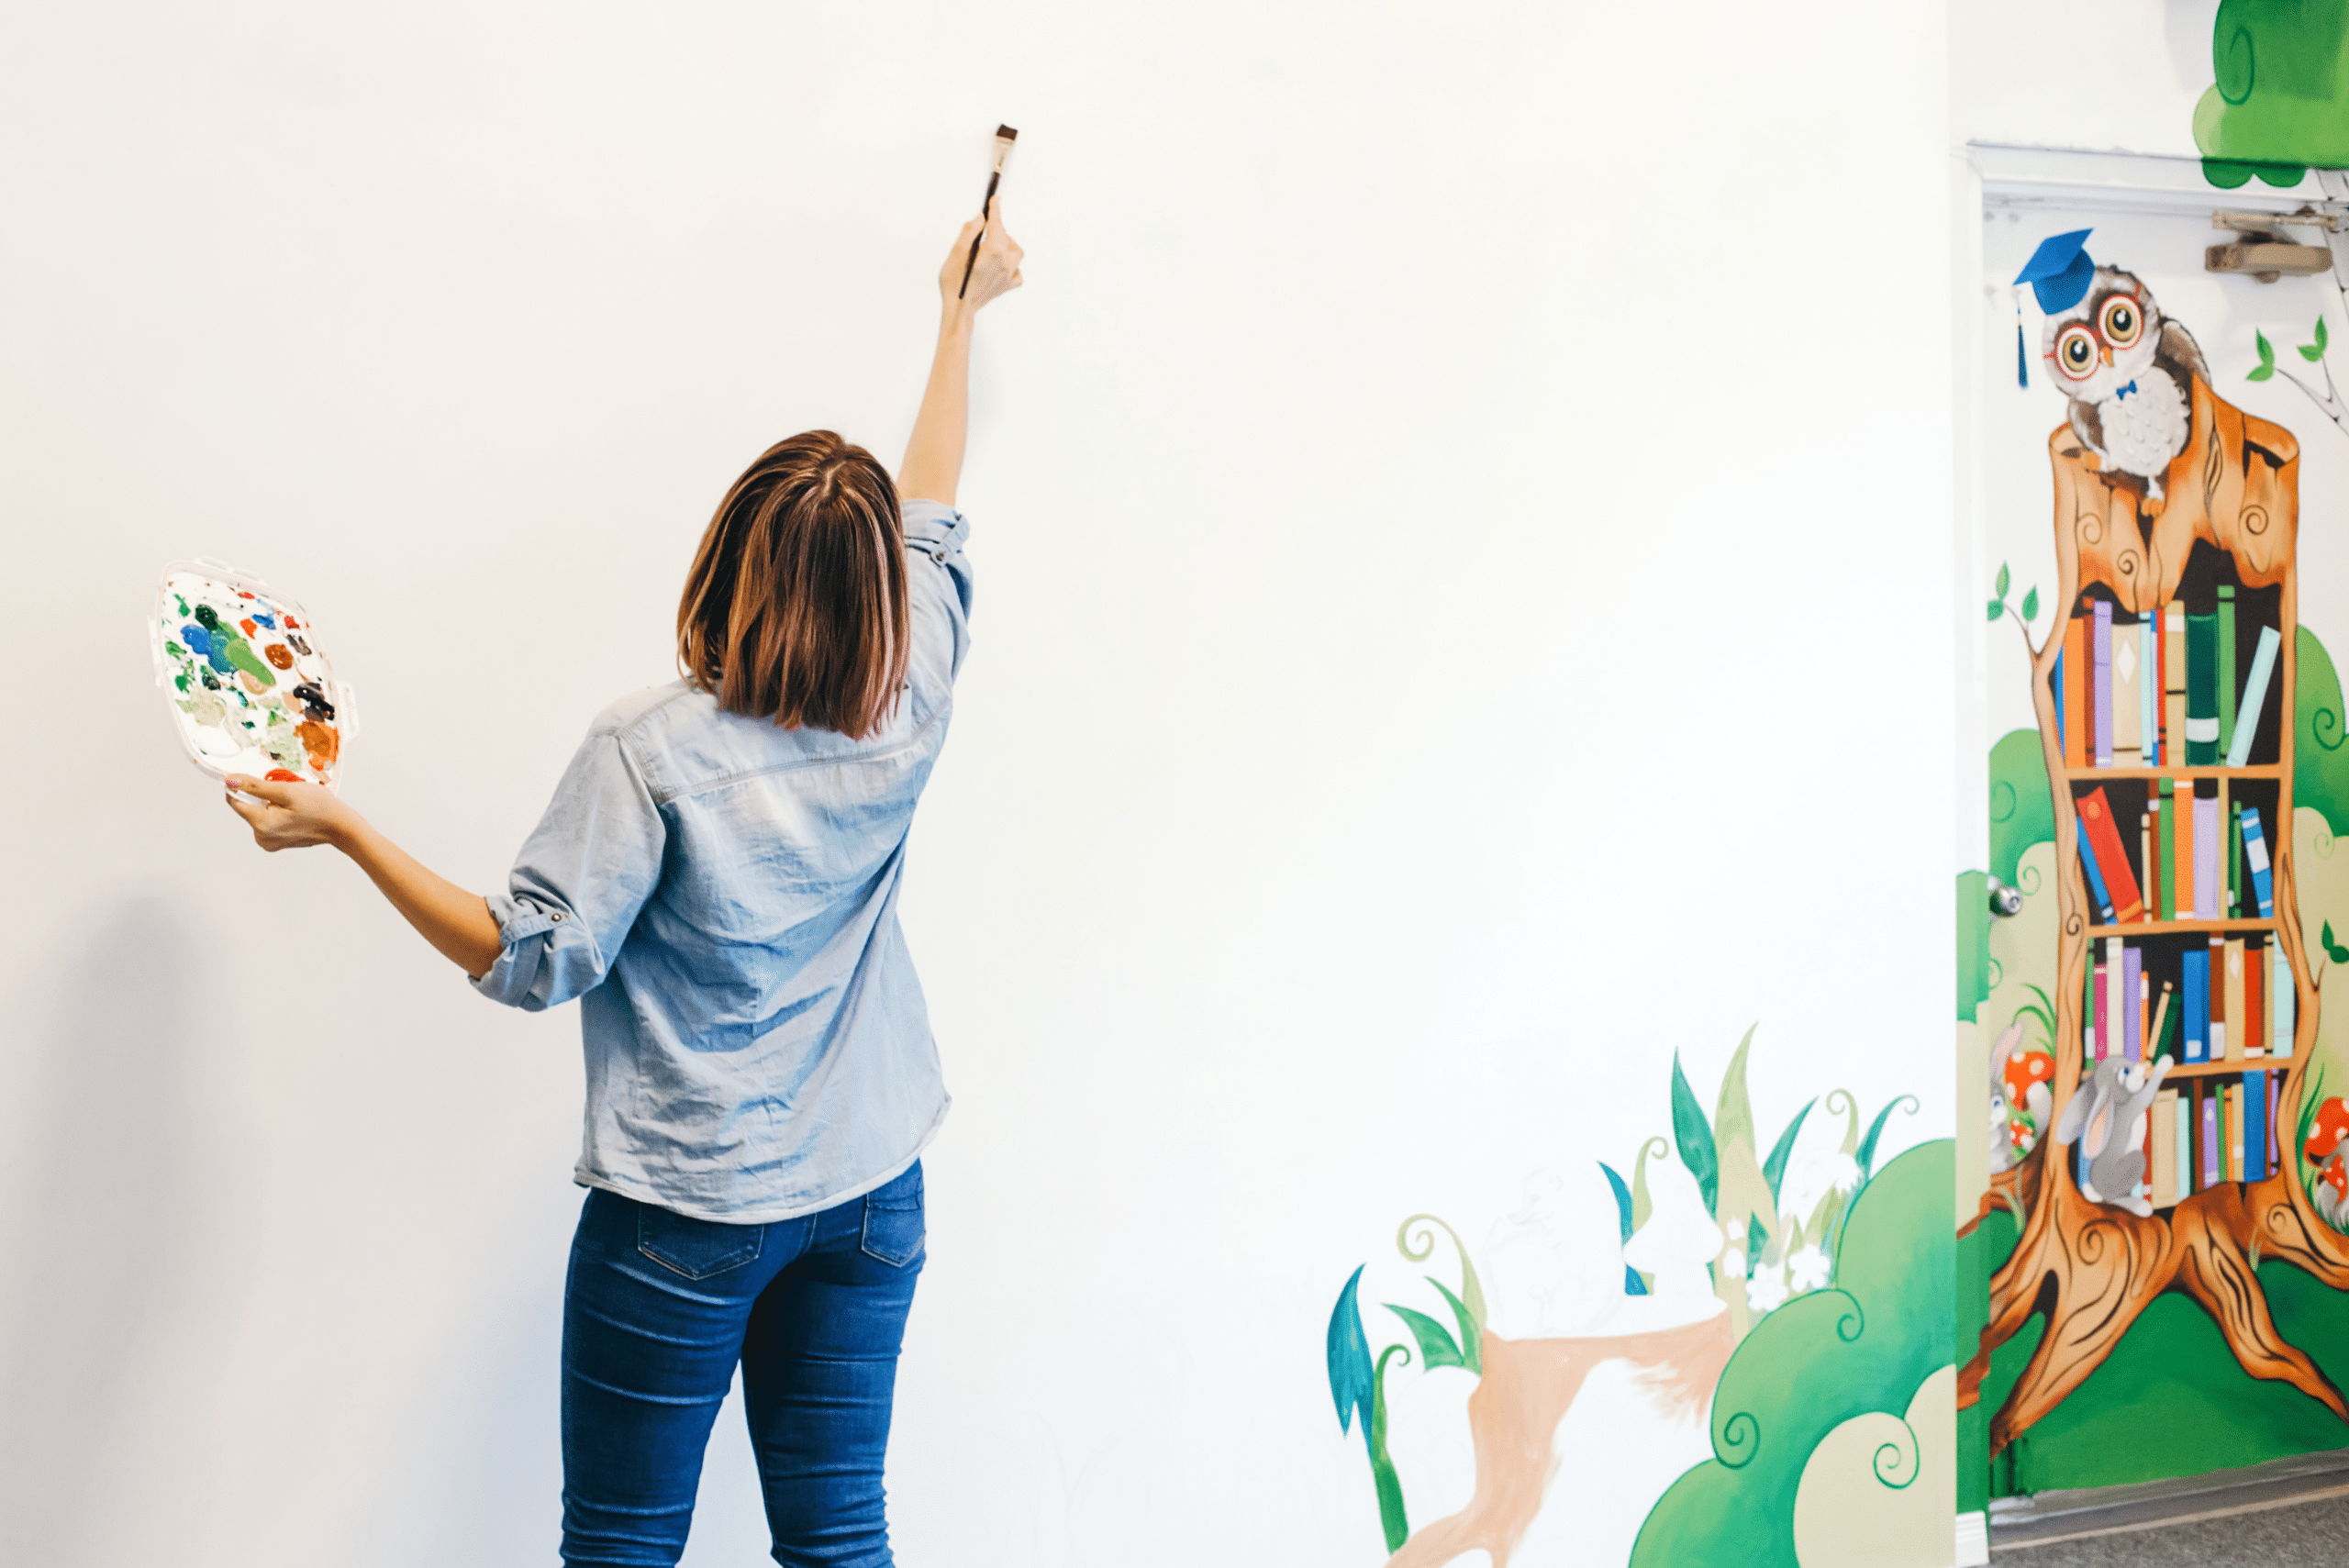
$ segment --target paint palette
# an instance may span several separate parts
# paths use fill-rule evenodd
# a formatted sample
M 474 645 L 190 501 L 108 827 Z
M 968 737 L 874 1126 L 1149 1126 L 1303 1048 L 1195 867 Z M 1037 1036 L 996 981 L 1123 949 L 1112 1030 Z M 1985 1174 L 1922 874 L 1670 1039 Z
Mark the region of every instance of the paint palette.
M 149 622 L 155 668 L 183 743 L 198 768 L 220 776 L 237 773 L 337 787 L 344 745 L 351 731 L 349 689 L 336 682 L 306 610 L 253 576 L 215 562 L 177 562 L 166 568 Z

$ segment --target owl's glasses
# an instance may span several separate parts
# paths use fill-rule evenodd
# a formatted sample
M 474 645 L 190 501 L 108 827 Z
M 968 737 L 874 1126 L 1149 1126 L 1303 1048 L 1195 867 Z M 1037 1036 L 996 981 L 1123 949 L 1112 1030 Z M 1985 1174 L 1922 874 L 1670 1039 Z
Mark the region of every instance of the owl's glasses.
M 2045 357 L 2064 379 L 2078 383 L 2091 377 L 2100 365 L 2110 365 L 2113 354 L 2135 347 L 2144 333 L 2144 313 L 2142 301 L 2134 292 L 2107 295 L 2096 314 L 2093 323 L 2079 320 L 2066 325 L 2058 334 Z

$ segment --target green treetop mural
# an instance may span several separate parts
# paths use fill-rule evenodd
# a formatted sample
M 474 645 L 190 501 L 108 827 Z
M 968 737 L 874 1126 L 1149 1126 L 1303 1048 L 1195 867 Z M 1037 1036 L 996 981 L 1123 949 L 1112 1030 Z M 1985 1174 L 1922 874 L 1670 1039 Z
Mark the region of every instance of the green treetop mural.
M 2212 50 L 2215 81 L 2196 107 L 2192 127 L 2210 182 L 2224 188 L 2240 187 L 2254 176 L 2278 187 L 2297 184 L 2310 167 L 2349 168 L 2349 0 L 2222 0 L 2215 21 Z

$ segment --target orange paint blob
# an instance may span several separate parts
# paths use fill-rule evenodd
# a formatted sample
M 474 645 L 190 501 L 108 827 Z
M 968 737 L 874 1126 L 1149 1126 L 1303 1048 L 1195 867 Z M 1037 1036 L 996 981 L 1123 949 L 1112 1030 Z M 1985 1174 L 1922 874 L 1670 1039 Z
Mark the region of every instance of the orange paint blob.
M 283 644 L 271 643 L 265 646 L 262 651 L 264 656 L 272 666 L 281 671 L 287 671 L 293 668 L 295 661 L 292 652 Z
M 295 727 L 295 731 L 309 756 L 310 765 L 323 774 L 335 762 L 339 753 L 340 732 L 329 725 L 306 719 Z
M 249 617 L 238 622 L 249 638 L 256 637 L 258 633 L 257 623 Z
M 274 768 L 270 770 L 263 775 L 265 780 L 271 782 L 297 783 L 306 782 L 297 774 L 288 770 L 281 768 Z

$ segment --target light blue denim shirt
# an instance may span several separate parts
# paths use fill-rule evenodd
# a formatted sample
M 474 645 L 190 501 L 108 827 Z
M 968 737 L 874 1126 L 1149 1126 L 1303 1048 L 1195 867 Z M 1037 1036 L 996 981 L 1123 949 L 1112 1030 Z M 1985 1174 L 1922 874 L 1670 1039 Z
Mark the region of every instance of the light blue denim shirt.
M 908 1168 L 935 1134 L 950 1106 L 918 982 L 896 917 L 908 828 L 952 718 L 952 684 L 967 649 L 972 578 L 963 550 L 969 524 L 950 507 L 918 500 L 904 506 L 911 633 L 907 689 L 888 727 L 863 740 L 729 714 L 684 681 L 619 700 L 599 715 L 518 860 L 507 894 L 490 897 L 504 951 L 475 988 L 492 999 L 534 1011 L 581 998 L 587 1100 L 577 1181 L 704 1219 L 761 1224 L 811 1212 L 879 1186 Z

